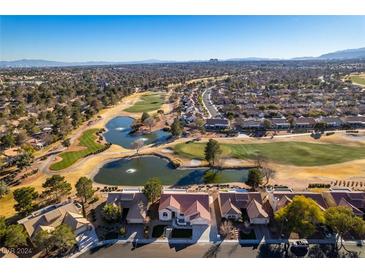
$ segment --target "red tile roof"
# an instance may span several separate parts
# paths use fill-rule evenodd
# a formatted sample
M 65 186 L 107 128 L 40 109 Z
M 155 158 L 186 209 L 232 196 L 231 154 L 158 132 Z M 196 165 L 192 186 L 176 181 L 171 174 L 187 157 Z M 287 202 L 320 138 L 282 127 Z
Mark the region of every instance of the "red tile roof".
M 209 197 L 207 193 L 163 193 L 160 198 L 159 210 L 161 210 L 170 207 L 168 206 L 172 206 L 175 208 L 179 209 L 180 212 L 187 216 L 196 215 L 195 217 L 199 216 L 208 220 L 210 220 L 209 205 Z

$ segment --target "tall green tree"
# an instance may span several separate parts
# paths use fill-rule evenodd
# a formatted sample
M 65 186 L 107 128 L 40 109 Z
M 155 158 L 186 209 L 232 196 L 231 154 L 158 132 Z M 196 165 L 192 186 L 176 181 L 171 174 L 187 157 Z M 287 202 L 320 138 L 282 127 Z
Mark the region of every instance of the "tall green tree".
M 306 237 L 311 235 L 315 232 L 316 224 L 320 223 L 324 223 L 324 213 L 318 205 L 314 200 L 303 196 L 295 196 L 290 204 L 278 210 L 275 214 L 275 220 L 281 223 L 283 227 L 286 232 L 294 232 L 299 233 L 301 237 Z
M 77 193 L 76 192 L 77 197 L 79 197 L 81 201 L 82 209 L 84 217 L 86 217 L 85 204 L 86 204 L 88 200 L 92 198 L 95 192 L 95 191 L 93 188 L 93 184 L 92 180 L 86 177 L 81 177 L 75 185 Z
M 150 178 L 145 184 L 142 192 L 143 192 L 147 199 L 148 199 L 149 203 L 153 203 L 159 199 L 161 195 L 163 188 L 162 184 L 159 178 Z
M 34 208 L 33 200 L 34 201 L 37 197 L 38 199 L 38 194 L 35 189 L 34 187 L 24 187 L 17 189 L 13 192 L 13 196 L 16 203 L 14 207 L 16 211 L 22 214 L 29 214 Z
M 7 133 L 7 134 L 2 136 L 0 139 L 0 145 L 5 148 L 13 147 L 15 144 L 15 138 L 13 134 L 11 133 Z
M 63 176 L 58 175 L 54 175 L 51 177 L 47 178 L 45 182 L 41 186 L 45 189 L 43 193 L 45 196 L 52 197 L 53 200 L 60 201 L 62 197 L 63 197 L 70 194 L 72 189 L 71 184 L 68 183 Z
M 250 169 L 248 175 L 247 184 L 253 188 L 254 189 L 255 189 L 260 185 L 262 184 L 263 180 L 263 175 L 260 169 L 254 168 L 255 169 Z
M 15 225 L 11 225 L 6 229 L 5 240 L 5 246 L 9 248 L 13 248 L 26 245 L 28 237 L 23 226 L 18 224 L 13 224 Z
M 56 227 L 56 228 L 51 234 L 51 236 L 49 240 L 50 247 L 48 247 L 52 250 L 56 250 L 57 254 L 66 254 L 73 248 L 76 243 L 76 239 L 75 234 L 69 226 L 65 224 L 61 224 L 60 226 Z
M 214 166 L 216 162 L 219 158 L 222 153 L 222 151 L 219 144 L 216 140 L 210 139 L 206 145 L 205 148 L 205 158 L 208 162 L 210 166 Z
M 51 233 L 45 230 L 39 230 L 34 237 L 33 242 L 36 247 L 41 250 L 45 250 L 48 254 L 49 245 L 51 236 Z
M 70 138 L 66 138 L 68 139 L 64 139 L 62 142 L 62 145 L 65 147 L 69 147 L 71 145 L 71 141 Z
M 66 254 L 74 246 L 76 242 L 75 235 L 71 228 L 67 224 L 62 224 L 53 231 L 49 232 L 41 230 L 36 234 L 33 240 L 34 243 L 37 248 L 46 252 L 46 254 L 54 255 L 61 254 Z
M 340 206 L 336 207 L 331 207 L 327 209 L 324 215 L 325 217 L 325 221 L 328 226 L 332 228 L 332 230 L 336 232 L 336 250 L 339 251 L 342 247 L 346 249 L 343 244 L 343 237 L 348 233 L 354 233 L 361 237 L 365 236 L 365 221 L 361 218 L 355 215 L 351 209 L 351 208 Z M 341 244 L 339 246 L 338 243 L 340 240 Z
M 21 170 L 28 167 L 32 164 L 34 157 L 31 153 L 25 152 L 21 154 L 16 158 L 16 159 L 15 163 L 17 167 Z
M 180 120 L 177 118 L 176 117 L 171 125 L 171 133 L 174 137 L 178 137 L 181 136 L 183 130 Z

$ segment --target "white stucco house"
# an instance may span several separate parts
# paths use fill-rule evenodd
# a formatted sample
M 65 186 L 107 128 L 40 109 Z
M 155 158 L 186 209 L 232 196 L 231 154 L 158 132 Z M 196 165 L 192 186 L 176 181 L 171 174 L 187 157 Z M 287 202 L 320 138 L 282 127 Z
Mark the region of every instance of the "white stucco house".
M 161 195 L 160 202 L 158 211 L 160 221 L 176 221 L 176 224 L 181 226 L 188 225 L 209 225 L 211 221 L 209 209 L 209 197 L 207 193 L 189 193 L 165 192 Z

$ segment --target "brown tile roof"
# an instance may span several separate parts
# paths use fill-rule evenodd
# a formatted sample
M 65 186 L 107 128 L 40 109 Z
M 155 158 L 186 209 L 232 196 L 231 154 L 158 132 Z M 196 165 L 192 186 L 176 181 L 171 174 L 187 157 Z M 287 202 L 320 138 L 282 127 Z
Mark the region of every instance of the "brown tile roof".
M 276 192 L 274 191 L 273 193 L 274 197 L 278 199 L 279 201 L 281 200 L 283 196 L 287 196 L 287 198 L 292 200 L 295 196 L 304 196 L 312 199 L 323 209 L 329 208 L 323 197 L 320 193 L 308 192 L 290 192 L 284 191 Z
M 238 209 L 234 204 L 233 205 L 231 200 L 229 197 L 221 206 L 221 211 L 222 215 L 233 214 L 240 214 L 242 213 L 240 209 Z
M 80 214 L 77 213 L 67 212 L 65 217 L 63 221 L 64 224 L 66 224 L 71 227 L 72 230 L 76 230 L 86 225 L 90 224 L 90 222 Z
M 289 197 L 285 195 L 281 197 L 277 204 L 277 206 L 276 210 L 278 210 L 284 207 L 293 201 L 291 200 L 293 199 L 287 198 Z
M 247 213 L 250 219 L 253 218 L 267 218 L 269 217 L 268 213 L 264 210 L 262 204 L 258 202 L 254 199 L 252 199 L 247 208 Z
M 168 207 L 172 207 L 178 210 L 180 210 L 180 203 L 174 198 L 175 197 L 171 195 L 166 198 L 168 199 L 166 199 L 161 202 L 161 200 L 160 199 L 159 209 L 163 209 Z
M 127 214 L 126 218 L 129 219 L 142 219 L 146 217 L 146 213 L 148 201 L 146 197 L 143 193 L 139 192 L 129 192 L 131 193 L 124 192 L 126 193 L 120 192 L 110 192 L 112 193 L 108 193 L 107 202 L 108 203 L 113 203 L 120 206 L 124 208 L 129 208 L 128 214 Z
M 365 192 L 359 191 L 349 192 L 351 191 L 331 191 L 329 192 L 325 192 L 330 194 L 337 205 L 340 205 L 341 200 L 344 199 L 354 207 L 361 210 L 364 214 L 365 206 Z M 342 204 L 344 204 L 344 201 L 342 201 Z
M 43 228 L 48 227 L 56 227 L 63 223 L 65 217 L 68 213 L 72 213 L 79 214 L 80 212 L 73 202 L 72 202 L 57 206 L 57 208 L 51 209 L 47 212 L 42 214 L 42 213 L 36 216 L 29 216 L 17 222 L 24 225 L 25 229 L 30 237 L 34 236 L 36 232 Z
M 262 203 L 262 198 L 260 193 L 258 192 L 245 192 L 241 193 L 233 192 L 225 192 L 219 194 L 220 204 L 221 206 L 225 204 L 229 199 L 232 204 L 232 205 L 239 209 L 246 209 L 251 201 L 254 199 L 260 203 Z
M 353 213 L 357 215 L 361 215 L 361 216 L 365 213 L 363 212 L 359 209 L 346 200 L 347 199 L 341 198 L 340 202 L 339 202 L 338 206 L 344 206 L 350 208 L 353 212 Z
M 191 206 L 191 207 L 187 209 L 184 213 L 186 216 L 190 216 L 190 220 L 196 219 L 198 218 L 202 218 L 207 220 L 210 221 L 210 215 L 209 211 L 205 209 L 205 208 L 199 201 L 195 201 Z

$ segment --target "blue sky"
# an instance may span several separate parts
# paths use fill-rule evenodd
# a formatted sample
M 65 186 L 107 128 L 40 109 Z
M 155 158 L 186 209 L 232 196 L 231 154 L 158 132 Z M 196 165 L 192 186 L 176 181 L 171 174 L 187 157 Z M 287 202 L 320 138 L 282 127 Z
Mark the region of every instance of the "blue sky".
M 341 49 L 365 47 L 365 16 L 0 16 L 0 60 L 31 59 L 43 59 L 61 61 L 127 61 L 151 59 L 174 60 L 191 60 L 215 58 L 223 59 L 230 58 L 257 57 L 265 57 L 288 58 L 302 56 L 317 56 L 321 54 Z

